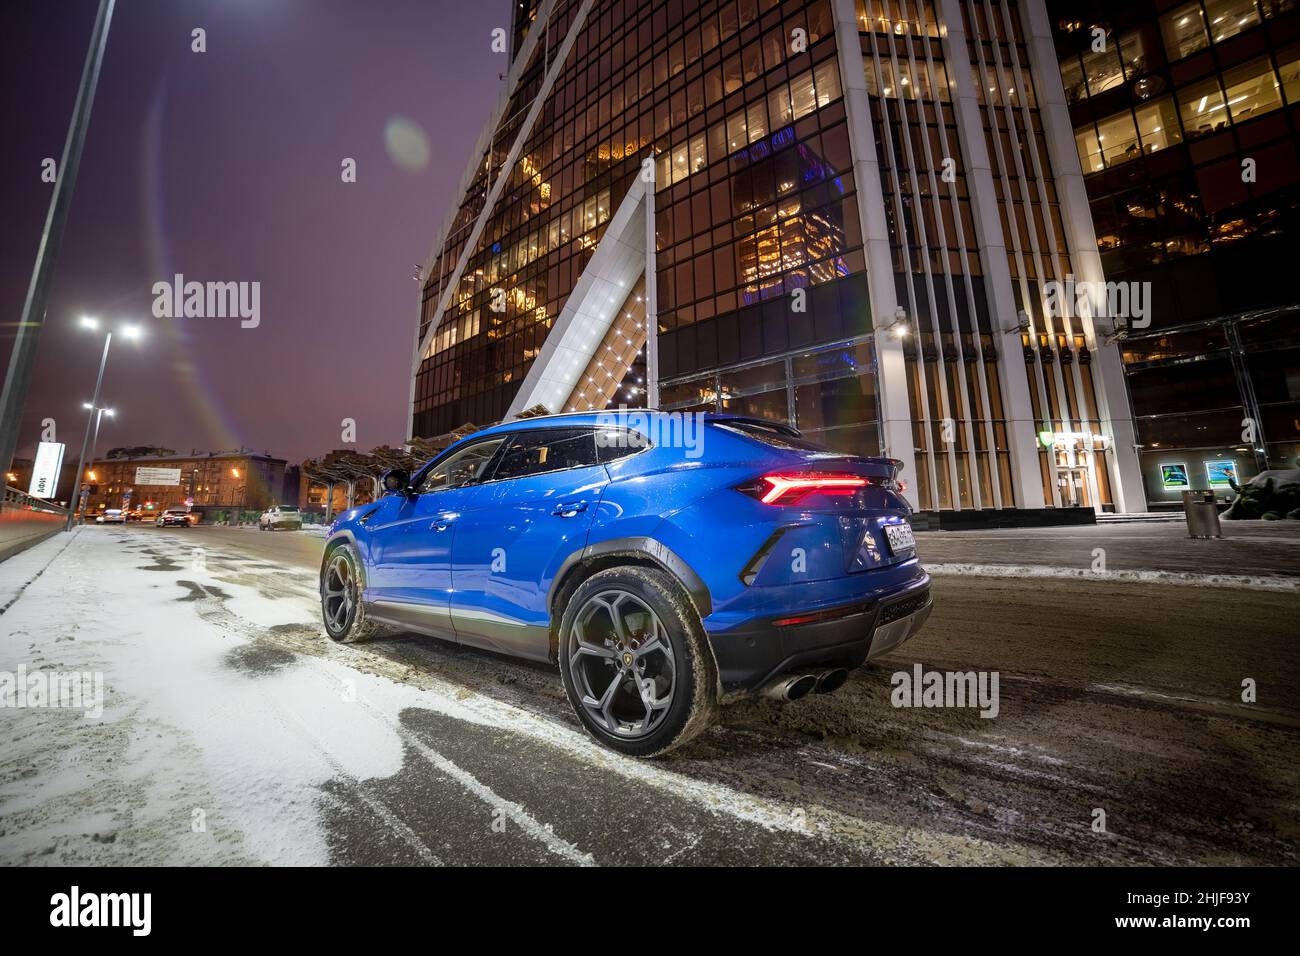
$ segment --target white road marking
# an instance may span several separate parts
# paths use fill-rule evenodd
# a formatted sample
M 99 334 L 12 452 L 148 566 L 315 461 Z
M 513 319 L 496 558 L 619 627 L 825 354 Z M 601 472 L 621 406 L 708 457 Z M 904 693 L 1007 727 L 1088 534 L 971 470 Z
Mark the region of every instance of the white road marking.
M 521 805 L 503 798 L 471 774 L 425 743 L 365 698 L 358 695 L 356 702 L 362 705 L 373 717 L 398 735 L 432 765 L 458 783 L 469 792 L 490 806 L 501 811 L 527 834 L 545 845 L 549 851 L 572 863 L 584 866 L 595 866 L 593 857 L 557 835 L 550 826 L 542 824 Z M 334 684 L 338 683 L 334 675 L 326 671 L 323 661 L 309 657 L 308 662 Z

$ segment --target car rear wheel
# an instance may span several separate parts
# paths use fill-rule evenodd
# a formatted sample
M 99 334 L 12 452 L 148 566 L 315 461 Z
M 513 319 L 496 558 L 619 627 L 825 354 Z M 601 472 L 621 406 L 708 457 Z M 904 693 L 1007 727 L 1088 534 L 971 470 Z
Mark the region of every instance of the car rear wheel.
M 598 572 L 582 583 L 572 596 L 562 618 L 559 647 L 560 667 L 568 698 L 585 729 L 602 744 L 630 756 L 646 757 L 660 755 L 691 740 L 712 724 L 717 709 L 717 676 L 713 657 L 693 604 L 674 579 L 662 570 L 630 565 Z
M 360 563 L 352 545 L 341 544 L 329 553 L 321 574 L 320 589 L 323 619 L 327 635 L 334 641 L 342 643 L 354 643 L 373 635 L 376 629 L 375 625 L 366 619 L 361 598 L 363 587 L 359 571 Z

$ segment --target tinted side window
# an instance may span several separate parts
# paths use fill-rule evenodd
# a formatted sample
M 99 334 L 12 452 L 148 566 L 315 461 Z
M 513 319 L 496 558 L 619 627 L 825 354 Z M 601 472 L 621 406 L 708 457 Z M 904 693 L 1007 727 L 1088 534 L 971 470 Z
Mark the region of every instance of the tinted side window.
M 639 432 L 631 429 L 612 427 L 596 429 L 596 443 L 598 456 L 601 463 L 608 463 L 638 452 L 650 445 L 649 439 Z
M 450 456 L 430 469 L 421 482 L 418 492 L 423 493 L 461 486 L 485 478 L 484 473 L 504 439 L 491 439 L 475 443 Z
M 494 480 L 511 479 L 576 467 L 598 464 L 594 434 L 590 429 L 547 429 L 517 433 L 504 453 L 493 475 Z

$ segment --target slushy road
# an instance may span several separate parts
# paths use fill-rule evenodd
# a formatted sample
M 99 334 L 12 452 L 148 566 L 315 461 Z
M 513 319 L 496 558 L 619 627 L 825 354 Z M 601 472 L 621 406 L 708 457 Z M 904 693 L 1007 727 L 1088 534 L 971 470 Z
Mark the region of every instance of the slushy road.
M 323 638 L 314 602 L 321 539 L 302 533 L 213 528 L 84 528 L 0 620 L 0 671 L 17 666 L 99 667 L 114 691 L 101 724 L 55 712 L 0 713 L 0 862 L 671 863 L 1111 863 L 1296 864 L 1300 774 L 1300 656 L 1294 652 L 1300 594 L 1095 580 L 935 577 L 935 611 L 920 636 L 831 695 L 782 706 L 761 702 L 728 708 L 722 725 L 665 761 L 626 761 L 588 742 L 572 715 L 555 671 L 411 635 L 396 634 L 344 648 Z M 998 672 L 999 711 L 893 707 L 891 675 L 920 664 L 928 670 Z M 65 621 L 58 600 L 92 611 L 90 621 Z M 208 829 L 192 833 L 193 809 L 203 808 Z M 1246 679 L 1258 689 L 1255 704 L 1240 699 Z M 84 788 L 69 781 L 78 769 L 88 775 Z

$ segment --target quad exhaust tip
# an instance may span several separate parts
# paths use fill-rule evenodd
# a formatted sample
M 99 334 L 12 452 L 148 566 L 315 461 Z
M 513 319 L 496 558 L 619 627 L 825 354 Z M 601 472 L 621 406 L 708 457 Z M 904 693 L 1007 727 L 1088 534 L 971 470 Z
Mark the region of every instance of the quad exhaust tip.
M 817 688 L 817 675 L 810 673 L 797 673 L 780 676 L 764 687 L 763 694 L 768 698 L 783 702 L 787 702 L 802 699 Z
M 848 680 L 848 671 L 844 668 L 834 668 L 822 671 L 795 672 L 783 675 L 770 682 L 764 687 L 762 692 L 765 697 L 782 702 L 791 702 L 807 696 L 811 693 L 829 694 L 841 687 Z
M 844 668 L 834 668 L 818 674 L 815 692 L 821 694 L 829 694 L 841 687 L 848 679 L 848 671 Z

